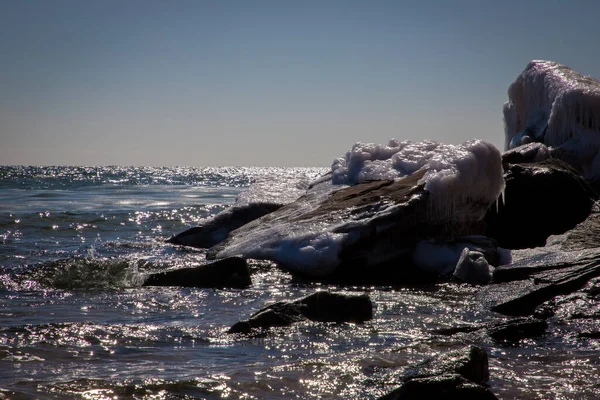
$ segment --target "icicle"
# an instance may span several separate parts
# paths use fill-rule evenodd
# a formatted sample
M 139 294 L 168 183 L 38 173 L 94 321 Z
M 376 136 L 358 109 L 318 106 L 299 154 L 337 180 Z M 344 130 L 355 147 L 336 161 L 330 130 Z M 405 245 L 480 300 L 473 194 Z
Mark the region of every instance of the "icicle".
M 502 204 L 505 205 L 506 205 L 505 200 L 505 189 L 503 189 L 501 193 L 502 200 Z

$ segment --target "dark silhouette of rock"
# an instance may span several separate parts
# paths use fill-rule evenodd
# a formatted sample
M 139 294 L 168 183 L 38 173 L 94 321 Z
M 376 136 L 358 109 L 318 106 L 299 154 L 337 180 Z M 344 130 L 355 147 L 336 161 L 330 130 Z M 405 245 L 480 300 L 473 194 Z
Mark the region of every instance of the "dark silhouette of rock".
M 200 226 L 191 228 L 168 239 L 167 242 L 175 244 L 200 248 L 209 248 L 221 242 L 226 239 L 230 232 L 248 223 L 274 211 L 282 207 L 282 204 L 270 203 L 253 203 L 241 206 L 233 206 L 223 211 Z
M 537 163 L 550 158 L 550 151 L 543 143 L 533 142 L 508 150 L 502 154 L 502 159 L 503 163 L 517 164 L 528 163 Z
M 487 328 L 488 335 L 497 341 L 514 343 L 526 338 L 531 338 L 541 336 L 543 335 L 548 327 L 547 321 L 531 318 L 519 318 L 500 323 L 495 324 Z
M 293 302 L 278 302 L 266 307 L 254 314 L 247 320 L 241 321 L 235 324 L 229 329 L 229 333 L 249 333 L 256 329 L 264 329 L 272 327 L 288 326 L 296 322 L 307 320 L 322 322 L 355 322 L 360 323 L 372 319 L 372 303 L 368 295 L 351 296 L 326 292 L 318 292 Z
M 196 267 L 179 269 L 150 275 L 144 283 L 144 286 L 173 286 L 207 288 L 246 288 L 252 284 L 249 270 L 245 259 L 238 257 L 232 257 Z
M 423 400 L 427 399 L 446 400 L 493 400 L 497 398 L 490 390 L 482 386 L 472 382 L 457 374 L 451 375 L 442 375 L 430 377 L 413 379 L 406 382 L 400 387 L 384 396 L 380 397 L 379 400 Z
M 590 262 L 588 258 L 585 264 L 581 265 L 577 263 L 569 265 L 559 265 L 559 268 L 548 268 L 539 272 L 532 270 L 532 279 L 523 282 L 521 290 L 510 290 L 514 294 L 506 299 L 505 295 L 500 302 L 492 307 L 492 310 L 502 314 L 516 316 L 524 316 L 533 314 L 536 308 L 546 301 L 550 300 L 559 295 L 566 295 L 580 289 L 589 281 L 593 278 L 600 276 L 600 254 L 597 254 Z
M 490 378 L 487 352 L 482 347 L 472 345 L 465 348 L 447 352 L 432 358 L 416 366 L 408 371 L 404 380 L 450 374 L 459 374 L 470 381 L 480 384 L 485 384 Z
M 520 164 L 504 164 L 506 187 L 503 201 L 499 201 L 498 212 L 493 204 L 485 216 L 486 236 L 496 239 L 501 247 L 514 249 L 544 246 L 549 235 L 565 233 L 587 218 L 597 197 L 595 193 L 582 176 L 574 168 L 554 157 L 538 163 Z

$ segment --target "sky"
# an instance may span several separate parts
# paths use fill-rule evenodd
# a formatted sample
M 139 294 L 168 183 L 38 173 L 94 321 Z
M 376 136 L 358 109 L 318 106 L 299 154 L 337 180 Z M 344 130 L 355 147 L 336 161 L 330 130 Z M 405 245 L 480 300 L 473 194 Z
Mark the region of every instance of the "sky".
M 0 0 L 0 164 L 39 165 L 269 166 L 328 166 L 358 141 L 385 143 L 391 138 L 416 141 L 430 139 L 453 144 L 480 137 L 502 149 L 504 144 L 502 105 L 507 99 L 507 88 L 532 58 L 561 62 L 586 75 L 600 76 L 600 0 L 508 0 L 368 1 L 152 0 L 102 1 L 80 0 Z

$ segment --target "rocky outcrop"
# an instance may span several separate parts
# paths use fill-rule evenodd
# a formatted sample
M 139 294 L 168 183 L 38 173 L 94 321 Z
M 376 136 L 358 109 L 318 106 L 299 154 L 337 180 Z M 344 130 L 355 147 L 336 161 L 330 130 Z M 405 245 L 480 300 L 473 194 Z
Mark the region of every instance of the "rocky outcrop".
M 585 220 L 590 213 L 597 196 L 581 175 L 566 163 L 554 158 L 537 163 L 504 164 L 506 185 L 504 195 L 497 208 L 492 205 L 485 216 L 486 235 L 497 240 L 501 247 L 515 249 L 543 246 L 549 236 L 566 232 Z
M 228 332 L 245 334 L 250 333 L 254 330 L 267 329 L 273 327 L 289 326 L 294 323 L 307 320 L 321 322 L 351 322 L 360 323 L 371 319 L 373 314 L 371 299 L 366 295 L 354 296 L 325 292 L 318 292 L 308 296 L 292 302 L 278 302 L 262 309 L 246 320 L 238 322 L 231 327 Z
M 465 348 L 449 352 L 430 359 L 408 370 L 403 379 L 404 383 L 397 389 L 380 398 L 379 400 L 420 399 L 432 398 L 439 399 L 497 399 L 485 386 L 490 378 L 487 353 L 483 348 L 476 346 L 470 346 Z
M 172 286 L 206 288 L 246 288 L 252 284 L 250 274 L 246 260 L 239 257 L 232 257 L 196 267 L 190 268 L 186 268 L 148 275 L 143 286 Z
M 272 203 L 252 203 L 247 205 L 237 206 L 233 206 L 223 211 L 207 221 L 203 225 L 191 228 L 168 239 L 167 242 L 174 244 L 202 248 L 209 248 L 221 242 L 227 238 L 230 232 L 248 223 L 274 211 L 282 207 L 282 204 Z

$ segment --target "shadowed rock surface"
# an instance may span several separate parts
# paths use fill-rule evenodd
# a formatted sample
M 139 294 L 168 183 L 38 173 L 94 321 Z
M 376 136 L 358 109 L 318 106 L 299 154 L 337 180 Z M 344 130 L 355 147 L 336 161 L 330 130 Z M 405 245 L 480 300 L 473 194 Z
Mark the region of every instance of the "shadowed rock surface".
M 242 254 L 246 257 L 273 260 L 296 275 L 343 283 L 390 283 L 422 280 L 422 273 L 412 264 L 412 254 L 417 243 L 423 239 L 452 240 L 465 236 L 483 234 L 483 221 L 469 219 L 470 214 L 466 212 L 467 217 L 457 216 L 456 220 L 440 219 L 432 212 L 429 200 L 430 195 L 419 181 L 426 171 L 420 170 L 409 176 L 395 180 L 384 180 L 361 183 L 332 192 L 313 207 L 306 207 L 313 199 L 309 194 L 258 220 L 252 222 L 232 232 L 227 240 L 209 249 L 207 259 Z M 343 235 L 344 239 L 339 244 L 339 249 L 322 251 L 335 252 L 330 259 L 307 267 L 298 263 L 304 262 L 302 257 L 290 258 L 277 251 L 281 246 L 281 241 L 296 240 L 294 234 L 310 231 L 314 232 L 315 227 L 322 229 L 325 235 Z M 472 210 L 481 209 L 481 204 L 474 203 L 460 206 Z M 284 226 L 287 233 L 278 238 L 275 227 Z M 276 249 L 267 252 L 263 248 Z M 307 243 L 306 248 L 313 246 Z M 290 242 L 290 246 L 298 245 Z
M 472 382 L 457 374 L 452 375 L 443 375 L 431 377 L 414 379 L 407 382 L 397 389 L 386 395 L 379 398 L 379 400 L 423 400 L 427 399 L 448 400 L 493 400 L 497 398 L 490 390 L 482 386 Z
M 403 378 L 404 383 L 397 389 L 380 398 L 380 400 L 409 399 L 493 399 L 497 398 L 485 387 L 490 377 L 487 352 L 481 347 L 472 345 L 465 348 L 448 352 L 423 362 L 408 370 Z
M 249 333 L 256 329 L 266 329 L 272 327 L 288 326 L 296 322 L 308 320 L 322 322 L 353 322 L 360 323 L 371 319 L 373 315 L 371 299 L 366 295 L 354 296 L 325 292 L 318 292 L 308 296 L 292 302 L 278 302 L 266 307 L 254 314 L 247 320 L 241 321 L 235 324 L 229 329 L 228 333 Z
M 282 207 L 282 204 L 272 203 L 253 203 L 242 206 L 233 206 L 223 211 L 200 226 L 191 228 L 167 240 L 168 243 L 201 248 L 208 248 L 217 244 L 226 239 L 230 232 L 250 222 L 274 211 Z
M 500 203 L 497 212 L 495 206 L 490 207 L 485 218 L 486 236 L 495 238 L 501 247 L 516 249 L 544 246 L 549 235 L 561 234 L 573 228 L 587 218 L 597 197 L 593 190 L 579 173 L 566 163 L 554 158 L 537 163 L 515 164 L 504 164 L 506 184 L 504 198 Z
M 186 268 L 160 273 L 149 275 L 143 286 L 173 286 L 207 288 L 246 288 L 252 284 L 249 270 L 245 259 L 238 257 L 232 257 L 196 267 L 190 268 Z

